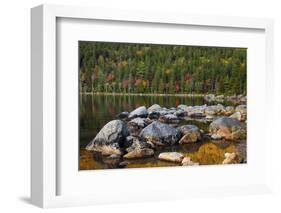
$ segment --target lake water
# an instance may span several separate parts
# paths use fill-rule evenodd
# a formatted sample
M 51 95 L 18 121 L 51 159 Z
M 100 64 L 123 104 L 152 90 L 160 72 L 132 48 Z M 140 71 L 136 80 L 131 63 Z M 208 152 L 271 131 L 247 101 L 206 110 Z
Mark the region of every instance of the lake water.
M 104 169 L 117 168 L 120 162 L 115 160 L 110 160 L 98 153 L 86 151 L 85 147 L 96 135 L 105 124 L 110 121 L 116 119 L 116 115 L 123 111 L 127 111 L 129 112 L 140 106 L 144 106 L 148 107 L 156 103 L 163 107 L 171 108 L 172 107 L 176 107 L 181 104 L 190 105 L 201 105 L 205 104 L 203 97 L 152 96 L 136 96 L 104 95 L 80 95 L 80 130 L 79 134 L 80 158 L 80 170 L 91 169 Z M 221 163 L 224 158 L 224 153 L 238 151 L 242 153 L 245 159 L 246 153 L 246 145 L 245 141 L 234 142 L 205 140 L 198 143 L 183 145 L 175 145 L 171 147 L 164 147 L 156 149 L 154 157 L 135 160 L 130 160 L 126 168 L 173 166 L 178 166 L 178 164 L 171 163 L 158 160 L 157 157 L 160 152 L 167 151 L 177 151 L 192 158 L 192 160 L 204 165 Z M 206 132 L 210 123 L 194 121 L 185 121 L 181 124 L 195 124 Z

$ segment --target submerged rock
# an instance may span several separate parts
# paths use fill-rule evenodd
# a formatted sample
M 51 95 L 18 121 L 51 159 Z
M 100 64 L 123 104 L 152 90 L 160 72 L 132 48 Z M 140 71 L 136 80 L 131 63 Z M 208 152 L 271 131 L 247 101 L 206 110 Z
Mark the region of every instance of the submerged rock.
M 86 150 L 93 151 L 101 152 L 103 156 L 104 155 L 113 155 L 111 154 L 121 155 L 122 151 L 121 150 L 121 146 L 122 148 L 125 139 L 128 135 L 129 134 L 126 126 L 124 122 L 120 120 L 114 120 L 109 122 L 100 130 L 100 131 L 92 141 L 86 146 Z
M 239 121 L 236 119 L 226 117 L 222 117 L 215 120 L 210 124 L 209 129 L 209 130 L 212 135 L 210 136 L 214 139 L 221 139 L 223 138 L 229 140 L 233 140 L 244 139 L 246 135 L 246 131 Z
M 176 152 L 162 152 L 164 153 L 160 153 L 158 157 L 161 160 L 169 161 L 172 162 L 181 163 L 184 157 L 183 154 Z
M 155 121 L 149 125 L 142 130 L 140 134 L 140 138 L 141 137 L 152 143 L 156 145 L 172 145 L 176 143 L 179 139 L 180 137 L 180 133 L 178 129 L 174 128 L 167 124 L 162 123 L 157 121 Z
M 193 125 L 185 125 L 178 128 L 183 136 L 180 140 L 179 143 L 180 144 L 193 143 L 199 141 L 197 140 L 201 140 L 201 134 L 200 130 L 197 126 Z
M 239 163 L 239 158 L 236 153 L 225 153 L 225 158 L 222 163 L 223 164 L 234 164 Z
M 136 118 L 137 117 L 146 118 L 148 114 L 148 112 L 145 106 L 140 106 L 142 107 L 139 107 L 131 112 L 128 117 L 130 119 Z
M 129 152 L 122 157 L 128 159 L 139 158 L 148 157 L 154 155 L 154 150 L 150 148 L 152 148 L 152 146 L 144 141 L 142 141 L 138 138 L 136 137 L 132 137 L 132 142 L 131 146 L 126 149 L 127 152 Z
M 194 162 L 192 161 L 190 157 L 184 157 L 181 163 L 182 163 L 182 166 L 198 166 L 199 164 L 200 163 Z
M 135 149 L 129 152 L 123 156 L 123 158 L 128 159 L 134 159 L 139 158 L 150 157 L 154 155 L 154 150 L 149 148 L 144 148 L 140 149 Z

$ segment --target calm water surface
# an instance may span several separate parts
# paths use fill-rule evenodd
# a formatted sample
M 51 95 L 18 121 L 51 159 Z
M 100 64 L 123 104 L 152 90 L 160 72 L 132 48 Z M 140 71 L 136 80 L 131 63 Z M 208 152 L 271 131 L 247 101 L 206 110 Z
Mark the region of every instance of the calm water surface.
M 104 169 L 117 168 L 121 160 L 110 160 L 97 153 L 85 151 L 85 147 L 96 135 L 105 124 L 111 120 L 116 119 L 116 115 L 123 111 L 127 111 L 129 112 L 140 106 L 144 106 L 148 107 L 156 103 L 163 107 L 176 107 L 181 104 L 190 105 L 202 105 L 206 103 L 202 97 L 186 97 L 164 96 L 124 96 L 102 95 L 80 95 L 80 137 L 79 141 L 80 151 L 80 170 L 93 169 Z M 157 158 L 160 152 L 167 151 L 177 151 L 182 153 L 187 156 L 191 156 L 192 160 L 204 165 L 213 164 L 219 164 L 223 161 L 225 152 L 234 152 L 238 150 L 246 157 L 246 141 L 234 142 L 206 140 L 198 143 L 183 145 L 175 145 L 171 147 L 164 147 L 156 149 L 154 157 L 135 160 L 129 160 L 126 168 L 152 167 L 171 166 L 177 166 L 178 164 L 168 162 L 160 161 Z M 209 125 L 210 124 L 196 121 L 185 121 L 180 124 L 194 124 L 205 131 L 207 131 Z

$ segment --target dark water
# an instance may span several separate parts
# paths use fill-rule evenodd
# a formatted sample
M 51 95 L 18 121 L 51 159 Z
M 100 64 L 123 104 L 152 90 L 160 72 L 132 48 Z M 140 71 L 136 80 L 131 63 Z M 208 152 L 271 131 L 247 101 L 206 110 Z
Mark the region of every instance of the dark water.
M 116 115 L 123 111 L 127 111 L 129 112 L 140 106 L 144 106 L 148 107 L 156 103 L 163 107 L 171 108 L 172 107 L 176 107 L 181 104 L 190 105 L 201 105 L 205 104 L 203 97 L 187 97 L 165 96 L 129 96 L 97 95 L 80 95 L 80 138 L 79 142 L 80 148 L 80 169 L 105 169 L 116 168 L 120 161 L 110 160 L 97 153 L 89 152 L 84 149 L 87 144 L 91 141 L 105 124 L 111 120 L 116 119 Z M 225 152 L 234 152 L 240 149 L 245 153 L 245 141 L 239 142 L 215 141 L 207 140 L 198 143 L 183 145 L 176 145 L 171 147 L 167 147 L 156 149 L 154 157 L 135 160 L 130 160 L 128 165 L 126 167 L 134 168 L 145 167 L 178 166 L 178 164 L 157 160 L 158 153 L 165 151 L 178 151 L 189 157 L 193 160 L 202 164 L 218 164 L 223 161 Z M 205 131 L 208 129 L 209 123 L 194 121 L 185 121 L 180 124 L 194 124 Z

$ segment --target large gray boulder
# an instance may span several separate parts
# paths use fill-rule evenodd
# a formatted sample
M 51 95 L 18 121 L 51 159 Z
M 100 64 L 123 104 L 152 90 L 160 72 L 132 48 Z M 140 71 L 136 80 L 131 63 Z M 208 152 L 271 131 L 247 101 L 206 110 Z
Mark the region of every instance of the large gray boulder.
M 183 136 L 180 140 L 179 143 L 179 144 L 183 144 L 192 143 L 196 142 L 201 139 L 201 134 L 200 130 L 197 126 L 193 125 L 185 125 L 178 128 Z
M 172 145 L 176 143 L 179 140 L 180 136 L 180 132 L 178 129 L 174 128 L 167 124 L 162 123 L 157 121 L 155 121 L 149 125 L 142 130 L 139 136 L 150 142 L 156 145 Z
M 142 107 L 139 107 L 131 112 L 128 117 L 130 119 L 136 118 L 137 117 L 146 118 L 148 114 L 148 112 L 145 106 L 140 106 Z
M 86 146 L 86 150 L 93 151 L 101 152 L 103 156 L 104 155 L 110 155 L 115 154 L 119 155 L 123 153 L 122 152 L 121 148 L 125 140 L 125 139 L 128 135 L 129 134 L 126 126 L 124 122 L 120 120 L 114 120 L 109 122 L 100 130 L 100 131 L 92 141 Z
M 227 117 L 222 117 L 213 121 L 210 125 L 209 130 L 213 139 L 221 139 L 223 138 L 227 140 L 233 140 L 244 139 L 246 136 L 246 131 L 245 129 L 240 122 L 236 119 L 231 118 Z

